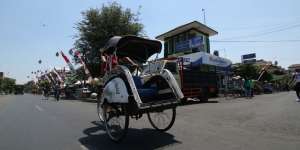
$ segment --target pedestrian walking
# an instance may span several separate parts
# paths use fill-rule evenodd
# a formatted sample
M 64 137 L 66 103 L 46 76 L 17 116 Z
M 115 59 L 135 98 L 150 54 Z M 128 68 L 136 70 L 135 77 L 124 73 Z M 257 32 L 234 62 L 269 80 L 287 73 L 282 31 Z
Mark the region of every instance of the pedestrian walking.
M 300 73 L 298 69 L 296 72 L 297 73 L 295 73 L 293 78 L 295 83 L 295 89 L 297 97 L 296 101 L 299 102 L 300 102 Z
M 50 87 L 46 86 L 44 87 L 43 88 L 43 95 L 46 101 L 47 99 L 48 101 L 49 95 L 49 88 Z
M 57 101 L 59 101 L 61 89 L 60 88 L 60 84 L 58 81 L 57 85 L 56 83 L 54 87 L 55 93 L 55 97 Z
M 49 96 L 50 92 L 49 94 L 50 90 L 50 86 L 48 82 L 44 82 L 44 84 L 42 86 L 42 90 L 43 94 L 42 92 L 43 97 L 42 95 L 43 98 L 41 99 L 45 98 L 43 99 L 48 100 Z

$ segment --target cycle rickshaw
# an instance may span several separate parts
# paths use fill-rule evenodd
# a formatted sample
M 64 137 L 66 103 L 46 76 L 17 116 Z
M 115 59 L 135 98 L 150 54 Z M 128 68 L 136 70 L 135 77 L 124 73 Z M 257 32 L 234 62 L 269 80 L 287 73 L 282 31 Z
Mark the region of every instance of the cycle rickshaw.
M 160 65 L 159 61 L 154 61 L 145 65 L 149 57 L 156 53 L 158 54 L 161 50 L 162 46 L 160 42 L 156 40 L 151 40 L 135 36 L 113 36 L 101 50 L 102 55 L 105 56 L 106 66 L 106 72 L 103 78 L 104 85 L 101 97 L 99 98 L 97 109 L 100 120 L 104 122 L 107 133 L 109 135 L 110 139 L 117 142 L 124 138 L 127 132 L 129 123 L 129 118 L 139 119 L 146 113 L 152 127 L 159 131 L 166 131 L 171 128 L 174 123 L 176 115 L 176 107 L 183 97 L 183 95 L 175 79 L 170 71 L 166 69 L 160 69 Z M 120 62 L 125 58 L 129 59 L 139 65 L 132 65 Z

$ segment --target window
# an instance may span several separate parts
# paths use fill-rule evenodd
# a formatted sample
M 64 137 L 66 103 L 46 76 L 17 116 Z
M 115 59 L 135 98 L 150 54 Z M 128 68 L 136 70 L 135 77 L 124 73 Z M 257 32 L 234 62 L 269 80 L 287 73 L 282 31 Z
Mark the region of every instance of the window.
M 195 30 L 191 30 L 188 32 L 188 36 L 190 40 L 193 40 L 193 43 L 191 49 L 192 47 L 192 52 L 208 52 L 206 44 L 207 38 L 207 37 L 200 32 Z
M 167 55 L 170 54 L 169 43 L 169 41 L 165 41 L 164 45 L 165 53 L 167 53 Z
M 169 53 L 167 54 L 173 54 L 174 52 L 174 44 L 173 39 L 172 37 L 169 41 Z
M 182 42 L 187 40 L 186 35 L 186 33 L 183 33 L 179 35 L 179 42 Z
M 174 44 L 177 45 L 175 44 L 179 43 L 179 36 L 175 36 L 174 39 Z

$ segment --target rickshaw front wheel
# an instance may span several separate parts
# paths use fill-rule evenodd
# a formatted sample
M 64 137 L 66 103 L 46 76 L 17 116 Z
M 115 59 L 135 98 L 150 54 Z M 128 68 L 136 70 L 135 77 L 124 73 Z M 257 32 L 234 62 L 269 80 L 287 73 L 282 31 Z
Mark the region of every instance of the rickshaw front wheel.
M 163 132 L 169 130 L 173 125 L 175 121 L 176 115 L 176 108 L 171 108 L 173 109 L 167 109 L 162 111 L 156 112 L 148 112 L 147 114 L 149 121 L 153 128 L 154 128 L 159 131 Z
M 97 106 L 97 111 L 99 119 L 101 122 L 104 122 L 103 115 L 103 108 L 102 108 L 100 99 L 98 99 Z
M 107 103 L 103 105 L 103 116 L 104 122 L 106 129 L 107 133 L 111 140 L 115 142 L 119 142 L 126 136 L 129 124 L 129 116 L 126 109 L 126 105 L 118 104 L 120 105 L 115 105 L 107 104 Z

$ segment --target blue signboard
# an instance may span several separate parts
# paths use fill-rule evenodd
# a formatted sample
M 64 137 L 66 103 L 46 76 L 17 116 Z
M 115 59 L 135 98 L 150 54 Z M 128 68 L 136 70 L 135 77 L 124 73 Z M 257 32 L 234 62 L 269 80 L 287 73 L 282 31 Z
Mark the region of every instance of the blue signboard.
M 182 62 L 180 61 L 185 62 L 190 62 L 190 58 L 179 57 L 177 60 L 178 62 Z
M 183 41 L 175 44 L 175 51 L 178 52 L 189 49 L 189 40 L 185 40 L 187 41 Z
M 242 55 L 242 60 L 249 59 L 257 58 L 256 57 L 256 53 L 252 53 L 250 54 Z
M 197 36 L 199 37 L 192 38 L 190 41 L 190 48 L 193 48 L 198 47 L 202 45 L 204 40 L 203 41 L 203 36 Z
M 196 48 L 201 46 L 202 44 L 203 46 L 203 36 L 199 36 L 192 38 L 192 39 L 176 43 L 175 46 L 175 51 L 178 52 L 186 50 L 192 48 Z

